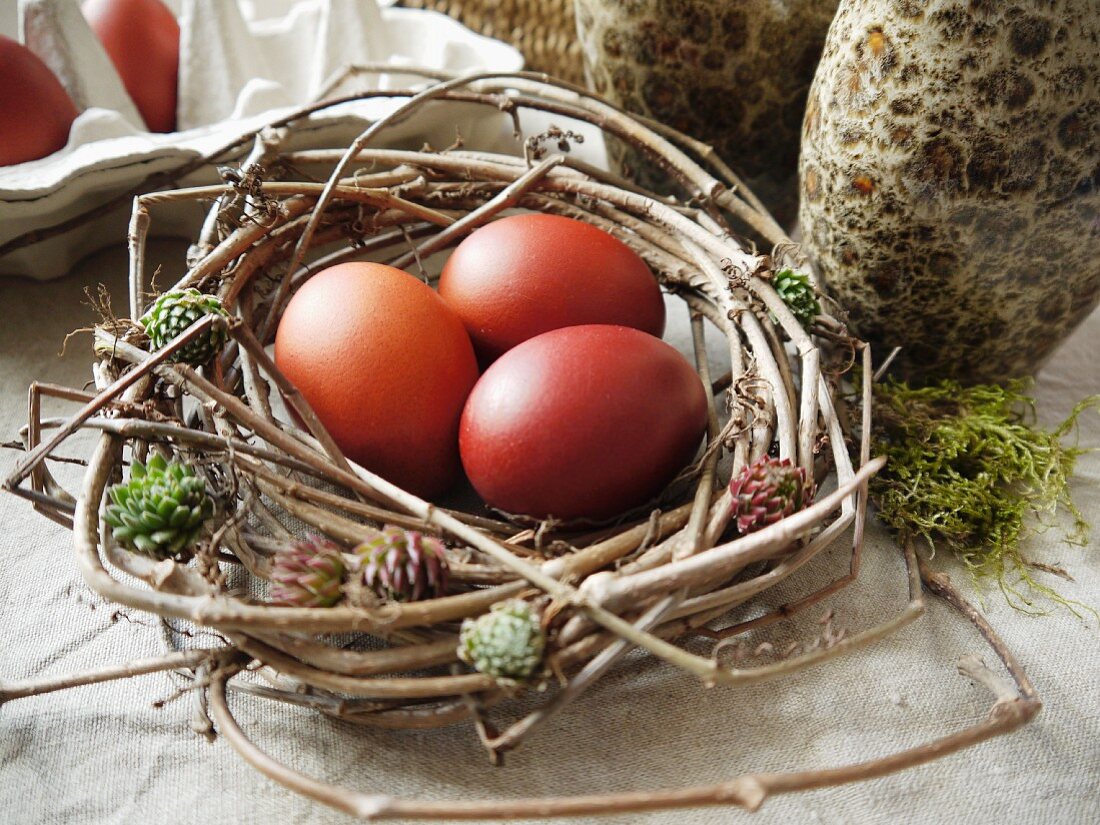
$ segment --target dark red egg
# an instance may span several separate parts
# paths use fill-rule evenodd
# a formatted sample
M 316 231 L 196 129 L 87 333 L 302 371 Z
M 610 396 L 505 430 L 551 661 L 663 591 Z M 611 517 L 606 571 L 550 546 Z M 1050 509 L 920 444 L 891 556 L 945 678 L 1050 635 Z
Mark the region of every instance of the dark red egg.
M 601 229 L 580 221 L 551 214 L 521 214 L 498 219 L 474 231 L 454 251 L 443 268 L 438 291 L 464 322 L 480 358 L 486 363 L 529 338 L 560 327 L 588 324 L 612 324 L 633 327 L 659 337 L 665 325 L 665 308 L 657 281 L 643 260 L 625 244 Z
M 149 130 L 155 132 L 173 132 L 176 125 L 180 30 L 174 14 L 161 0 L 85 0 L 81 8 L 92 29 L 99 39 Z
M 63 148 L 67 142 L 71 126 L 78 113 L 72 101 L 59 81 L 42 60 L 25 46 L 0 34 L 0 166 L 13 165 L 45 157 Z
M 582 325 L 562 328 L 531 338 L 505 353 L 483 375 L 468 398 L 461 418 L 460 449 L 463 466 L 475 489 L 490 506 L 509 513 L 545 518 L 602 520 L 618 515 L 655 497 L 693 457 L 706 426 L 707 402 L 702 382 L 688 361 L 675 349 L 658 338 L 632 328 L 608 325 Z

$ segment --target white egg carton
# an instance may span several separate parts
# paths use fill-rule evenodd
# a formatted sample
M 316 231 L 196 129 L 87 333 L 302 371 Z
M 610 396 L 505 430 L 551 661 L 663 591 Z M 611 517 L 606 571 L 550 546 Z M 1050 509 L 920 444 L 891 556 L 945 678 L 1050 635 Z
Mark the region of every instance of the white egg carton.
M 80 10 L 77 0 L 0 0 L 0 32 L 24 41 L 56 73 L 80 112 L 64 149 L 44 159 L 0 168 L 0 245 L 31 230 L 55 225 L 138 185 L 151 174 L 204 155 L 309 102 L 341 69 L 354 64 L 389 64 L 391 73 L 350 79 L 339 91 L 410 88 L 425 81 L 400 71 L 406 65 L 459 72 L 484 70 L 513 71 L 522 67 L 522 56 L 509 45 L 475 34 L 447 16 L 433 12 L 388 7 L 386 0 L 167 0 L 181 23 L 181 42 L 177 116 L 179 131 L 168 134 L 149 133 Z M 15 275 L 43 280 L 63 275 L 85 254 L 126 238 L 128 209 L 84 223 L 61 235 L 0 257 L 0 276 Z M 487 149 L 507 138 L 503 117 L 469 105 L 440 103 L 430 119 L 419 118 L 385 133 L 385 146 L 450 145 L 457 132 Z M 314 115 L 292 128 L 289 144 L 299 149 L 348 143 L 371 122 L 403 103 L 399 97 L 345 103 Z M 158 233 L 194 236 L 201 219 L 200 210 L 168 207 L 153 216 Z M 186 178 L 186 185 L 217 182 L 216 170 L 211 167 Z

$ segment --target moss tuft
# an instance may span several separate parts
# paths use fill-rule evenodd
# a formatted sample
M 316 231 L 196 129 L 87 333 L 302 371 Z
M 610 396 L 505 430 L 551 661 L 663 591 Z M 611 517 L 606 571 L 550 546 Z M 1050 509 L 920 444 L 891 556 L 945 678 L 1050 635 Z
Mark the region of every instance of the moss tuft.
M 1073 544 L 1087 544 L 1089 525 L 1072 500 L 1069 485 L 1077 457 L 1087 450 L 1063 443 L 1086 408 L 1100 408 L 1100 395 L 1081 401 L 1063 423 L 1050 432 L 1034 424 L 1034 403 L 1024 382 L 964 387 L 950 380 L 915 390 L 903 382 L 889 381 L 875 386 L 875 452 L 887 456 L 888 464 L 871 483 L 871 496 L 881 518 L 905 540 L 922 537 L 933 547 L 951 550 L 964 562 L 976 581 L 995 578 L 1010 604 L 1026 612 L 1044 612 L 1036 606 L 1037 596 L 1073 609 L 1078 606 L 1032 576 L 1033 565 L 1021 554 L 1021 539 L 1035 530 L 1049 527 L 1060 508 L 1068 512 L 1074 521 L 1064 537 Z

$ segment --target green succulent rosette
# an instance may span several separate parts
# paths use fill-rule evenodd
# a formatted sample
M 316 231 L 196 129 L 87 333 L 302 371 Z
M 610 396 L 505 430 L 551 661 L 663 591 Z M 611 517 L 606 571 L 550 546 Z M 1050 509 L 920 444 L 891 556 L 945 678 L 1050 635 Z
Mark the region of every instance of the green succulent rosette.
M 546 640 L 539 614 L 526 602 L 516 598 L 493 604 L 489 612 L 476 618 L 464 620 L 461 628 L 458 652 L 459 657 L 478 671 L 504 682 L 517 682 L 527 680 L 535 671 L 541 662 Z
M 195 545 L 205 522 L 213 513 L 213 503 L 207 493 L 205 481 L 188 465 L 175 461 L 168 462 L 157 453 L 146 464 L 136 461 L 132 462 L 129 480 L 109 488 L 110 502 L 106 509 L 105 519 L 118 543 L 129 550 L 160 559 L 178 557 Z
M 807 274 L 790 269 L 784 269 L 777 273 L 772 280 L 772 286 L 803 327 L 808 328 L 817 316 L 821 314 L 822 308 L 817 298 L 813 287 Z
M 160 349 L 188 329 L 192 324 L 209 315 L 216 315 L 229 319 L 229 314 L 216 296 L 202 293 L 192 287 L 184 290 L 175 290 L 163 293 L 141 319 L 153 350 Z M 215 324 L 204 334 L 194 339 L 172 354 L 171 360 L 196 366 L 207 363 L 220 351 L 226 342 L 227 334 L 225 325 Z

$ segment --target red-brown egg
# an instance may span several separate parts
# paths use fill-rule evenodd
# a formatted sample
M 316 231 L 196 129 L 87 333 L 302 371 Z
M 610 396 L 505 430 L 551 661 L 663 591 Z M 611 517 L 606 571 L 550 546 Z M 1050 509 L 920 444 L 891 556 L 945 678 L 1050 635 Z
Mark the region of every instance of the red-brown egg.
M 432 289 L 403 270 L 372 263 L 347 263 L 320 271 L 301 287 L 289 303 L 280 322 L 275 343 L 275 364 L 298 388 L 347 457 L 416 494 L 429 498 L 446 490 L 459 475 L 458 426 L 463 405 L 478 376 L 473 348 L 460 321 Z
M 665 310 L 659 286 L 644 261 L 621 241 L 591 224 L 557 215 L 531 213 L 507 216 L 477 229 L 456 248 L 444 266 L 438 288 L 441 295 L 464 322 L 480 358 L 487 363 L 523 341 L 553 329 L 584 324 L 612 324 L 633 327 L 659 337 L 664 330 Z
M 40 58 L 23 45 L 0 34 L 0 166 L 14 165 L 47 156 L 63 148 L 67 142 L 71 126 L 78 113 L 73 103 L 59 81 Z
M 155 132 L 171 132 L 175 130 L 177 102 L 180 29 L 173 12 L 160 0 L 85 0 L 81 8 L 92 29 L 98 37 L 149 130 Z
M 701 380 L 686 359 L 666 342 L 632 328 L 606 325 L 582 325 L 562 328 L 534 337 L 506 352 L 481 377 L 469 397 L 462 415 L 460 445 L 463 467 L 476 490 L 489 505 L 509 513 L 564 519 L 606 519 L 642 504 L 658 494 L 691 459 L 705 430 L 707 403 Z

